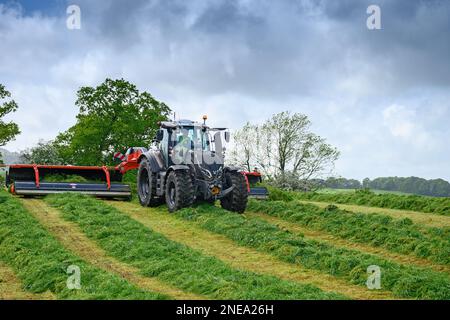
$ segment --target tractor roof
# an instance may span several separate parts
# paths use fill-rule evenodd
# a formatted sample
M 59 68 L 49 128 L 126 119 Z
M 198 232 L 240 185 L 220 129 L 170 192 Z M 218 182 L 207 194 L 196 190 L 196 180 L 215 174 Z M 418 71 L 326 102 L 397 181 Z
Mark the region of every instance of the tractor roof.
M 176 129 L 174 128 L 193 126 L 205 128 L 213 130 L 225 130 L 228 128 L 211 128 L 208 126 L 198 122 L 190 120 L 188 120 L 182 119 L 184 120 L 170 121 L 162 121 L 159 125 L 163 128 Z
M 173 128 L 191 126 L 195 126 L 204 127 L 208 128 L 209 127 L 199 122 L 188 120 L 178 120 L 176 121 L 162 121 L 161 123 L 161 127 L 166 128 Z
M 204 125 L 198 122 L 185 119 L 180 120 L 176 121 L 177 122 L 179 126 L 202 126 Z

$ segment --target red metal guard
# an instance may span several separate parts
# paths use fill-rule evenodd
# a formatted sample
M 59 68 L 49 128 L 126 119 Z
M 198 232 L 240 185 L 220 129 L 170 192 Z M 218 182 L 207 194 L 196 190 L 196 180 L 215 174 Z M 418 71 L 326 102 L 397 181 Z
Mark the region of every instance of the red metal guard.
M 250 186 L 247 175 L 248 172 L 240 172 L 244 175 L 245 179 L 248 193 L 249 191 L 250 193 Z
M 102 170 L 104 171 L 106 178 L 107 188 L 109 191 L 111 187 L 110 174 L 108 167 L 104 166 L 102 166 Z
M 38 167 L 37 165 L 33 165 L 33 169 L 35 174 L 35 180 L 36 188 L 39 188 L 40 186 L 40 180 Z

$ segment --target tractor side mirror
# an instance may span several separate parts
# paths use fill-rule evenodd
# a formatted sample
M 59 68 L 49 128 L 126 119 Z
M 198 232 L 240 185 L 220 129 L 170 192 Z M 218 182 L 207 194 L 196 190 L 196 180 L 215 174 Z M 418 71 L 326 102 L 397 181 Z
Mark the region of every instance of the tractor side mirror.
M 158 142 L 162 141 L 164 137 L 164 131 L 160 129 L 159 129 L 156 134 L 155 140 Z
M 225 130 L 224 137 L 226 142 L 229 143 L 230 139 L 230 132 L 226 131 Z

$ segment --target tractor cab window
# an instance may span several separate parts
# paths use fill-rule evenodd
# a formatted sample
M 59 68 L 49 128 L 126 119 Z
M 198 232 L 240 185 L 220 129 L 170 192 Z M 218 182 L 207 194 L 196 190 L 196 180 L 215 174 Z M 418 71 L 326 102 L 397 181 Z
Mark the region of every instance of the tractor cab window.
M 192 150 L 198 150 L 209 151 L 211 143 L 209 135 L 207 131 L 203 131 L 202 127 L 195 127 L 191 126 L 189 127 L 181 127 L 174 131 L 173 139 L 176 147 L 181 147 Z
M 174 145 L 179 148 L 183 147 L 183 148 L 192 150 L 194 147 L 194 132 L 193 127 L 183 127 L 175 130 L 173 135 Z
M 202 150 L 205 151 L 212 151 L 211 148 L 211 138 L 210 134 L 206 131 L 205 131 L 203 132 L 202 133 Z

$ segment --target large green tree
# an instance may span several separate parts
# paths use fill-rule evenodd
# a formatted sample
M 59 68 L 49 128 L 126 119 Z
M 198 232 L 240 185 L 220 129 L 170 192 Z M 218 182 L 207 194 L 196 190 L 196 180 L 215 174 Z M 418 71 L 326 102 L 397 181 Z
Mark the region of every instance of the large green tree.
M 42 164 L 50 164 L 59 165 L 64 164 L 64 161 L 59 154 L 57 147 L 53 141 L 46 141 L 40 140 L 34 147 L 24 150 L 21 154 L 21 163 Z
M 251 124 L 248 122 L 240 129 L 235 131 L 233 135 L 233 140 L 234 146 L 231 150 L 230 155 L 230 159 L 226 158 L 226 161 L 230 162 L 230 164 L 236 165 L 243 168 L 247 171 L 252 171 L 257 162 L 254 161 L 255 155 L 256 142 L 257 130 L 257 126 Z
M 14 139 L 20 132 L 19 128 L 17 124 L 13 122 L 5 122 L 1 119 L 8 114 L 16 111 L 18 107 L 16 102 L 11 99 L 11 93 L 0 83 L 0 146 L 4 145 L 8 142 Z M 3 164 L 2 155 L 0 151 L 0 164 Z
M 149 146 L 158 126 L 158 121 L 167 119 L 171 109 L 165 104 L 154 99 L 151 94 L 139 91 L 135 85 L 123 79 L 113 80 L 107 79 L 97 87 L 83 87 L 78 91 L 76 104 L 79 108 L 76 124 L 63 133 L 59 134 L 54 142 L 54 146 L 63 162 L 69 164 L 88 165 L 111 164 L 114 151 L 122 151 L 132 146 Z
M 312 132 L 310 128 L 311 123 L 307 116 L 299 113 L 291 113 L 286 111 L 274 115 L 260 125 L 247 124 L 233 135 L 234 145 L 231 154 L 231 162 L 247 169 L 258 167 L 268 178 L 276 181 L 283 186 L 287 185 L 296 188 L 304 188 L 307 182 L 330 172 L 339 156 L 339 150 L 327 143 L 325 139 Z
M 19 128 L 17 124 L 13 122 L 5 122 L 1 119 L 5 116 L 11 113 L 16 111 L 18 107 L 16 102 L 11 99 L 11 93 L 0 83 L 0 146 L 4 145 L 8 142 L 14 139 L 20 132 Z
M 415 194 L 431 196 L 447 197 L 450 196 L 450 183 L 442 179 L 434 179 L 428 180 L 417 177 L 380 177 L 373 180 L 367 179 L 364 180 L 364 187 L 372 189 L 391 191 L 396 191 Z

